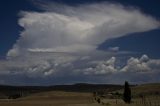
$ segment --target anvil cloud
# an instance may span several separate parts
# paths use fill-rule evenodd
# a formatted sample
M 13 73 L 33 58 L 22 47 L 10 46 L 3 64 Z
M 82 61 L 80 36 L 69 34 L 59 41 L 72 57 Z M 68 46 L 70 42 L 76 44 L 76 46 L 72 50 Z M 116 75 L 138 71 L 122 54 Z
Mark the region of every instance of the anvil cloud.
M 158 69 L 160 64 L 160 59 L 155 59 L 150 58 L 146 55 L 143 55 L 140 59 L 132 56 L 126 57 L 130 52 L 119 51 L 122 49 L 117 46 L 108 48 L 108 51 L 104 52 L 104 51 L 97 50 L 98 46 L 108 39 L 112 39 L 128 35 L 134 33 L 139 32 L 143 32 L 159 28 L 160 22 L 153 17 L 149 15 L 145 14 L 138 9 L 133 7 L 126 7 L 120 4 L 116 4 L 105 2 L 102 3 L 82 4 L 81 5 L 71 6 L 62 4 L 50 3 L 40 4 L 40 8 L 44 11 L 43 12 L 31 11 L 22 11 L 19 13 L 20 17 L 19 21 L 19 25 L 24 28 L 16 42 L 10 50 L 8 51 L 6 60 L 0 60 L 0 82 L 16 84 L 59 84 L 80 82 L 109 83 L 120 83 L 126 80 L 134 82 L 139 82 L 160 81 Z M 145 78 L 141 80 L 137 80 L 137 78 Z
M 21 17 L 19 20 L 19 25 L 24 28 L 19 39 L 17 41 L 13 48 L 8 52 L 8 56 L 16 56 L 22 54 L 27 51 L 37 51 L 35 50 L 41 51 L 64 52 L 74 52 L 95 50 L 99 44 L 103 43 L 104 41 L 108 39 L 120 37 L 131 33 L 148 31 L 159 27 L 159 22 L 151 16 L 147 15 L 143 13 L 139 10 L 135 8 L 131 7 L 124 7 L 124 5 L 107 3 L 103 3 L 85 4 L 77 6 L 69 6 L 61 4 L 57 4 L 51 3 L 43 5 L 42 6 L 45 11 L 43 12 L 27 12 L 23 11 L 20 13 Z

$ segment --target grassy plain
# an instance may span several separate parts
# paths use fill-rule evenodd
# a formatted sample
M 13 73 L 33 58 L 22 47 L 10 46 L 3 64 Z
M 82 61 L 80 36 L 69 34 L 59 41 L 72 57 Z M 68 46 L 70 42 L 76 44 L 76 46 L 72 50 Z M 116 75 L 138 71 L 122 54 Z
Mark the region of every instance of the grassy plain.
M 151 97 L 146 97 L 146 101 L 145 102 L 140 98 L 134 98 L 132 99 L 132 103 L 128 104 L 127 104 L 121 99 L 102 99 L 103 104 L 106 106 L 160 106 L 160 96 L 149 96 Z
M 6 100 L 8 99 L 2 100 L 0 102 L 0 106 L 99 106 L 99 104 L 94 102 L 93 99 L 93 97 L 91 93 L 78 93 L 68 92 L 56 91 L 52 91 L 50 92 L 46 92 L 34 94 L 33 95 L 21 98 L 12 100 Z
M 116 97 L 113 98 L 115 99 L 107 98 L 105 98 L 101 99 L 102 104 L 110 106 L 160 106 L 160 85 L 159 83 L 155 83 L 153 84 L 145 84 L 137 86 L 131 87 L 132 95 L 132 102 L 130 104 L 126 104 L 122 99 L 122 97 L 117 97 L 117 100 L 116 98 L 115 100 Z M 122 95 L 123 93 L 123 88 L 122 90 L 114 91 L 114 93 L 117 92 Z M 113 95 L 115 96 L 117 95 Z
M 114 98 L 102 97 L 99 96 L 101 102 L 99 104 L 95 99 L 95 98 L 92 93 L 88 93 L 72 92 L 56 91 L 52 91 L 37 93 L 29 95 L 30 96 L 23 97 L 16 99 L 0 99 L 0 106 L 160 106 L 160 84 L 146 84 L 137 86 L 131 88 L 132 90 L 132 96 L 133 94 L 132 103 L 130 104 L 126 104 L 121 98 L 123 97 L 116 97 L 118 95 L 112 95 Z M 119 92 L 121 95 L 123 92 L 123 88 L 122 90 L 112 91 L 115 92 Z M 144 95 L 144 97 L 143 98 L 139 95 Z

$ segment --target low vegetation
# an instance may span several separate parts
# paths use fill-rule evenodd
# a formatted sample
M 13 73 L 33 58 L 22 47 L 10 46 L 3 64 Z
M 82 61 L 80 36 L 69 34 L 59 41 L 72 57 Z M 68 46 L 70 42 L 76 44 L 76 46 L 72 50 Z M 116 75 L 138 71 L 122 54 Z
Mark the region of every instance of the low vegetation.
M 112 86 L 105 87 L 107 86 L 97 85 L 89 85 L 77 84 L 79 85 L 69 86 L 72 90 L 78 87 L 76 86 L 80 86 L 80 91 L 69 92 L 67 87 L 66 90 L 62 91 L 62 87 L 59 91 L 58 89 L 57 91 L 58 87 L 57 88 L 53 90 L 46 88 L 36 90 L 30 89 L 28 94 L 27 94 L 27 90 L 21 91 L 19 93 L 18 91 L 14 94 L 13 92 L 13 95 L 10 94 L 12 98 L 8 98 L 8 96 L 5 98 L 0 99 L 0 106 L 160 106 L 160 84 L 148 84 L 133 86 L 131 86 L 132 96 L 131 95 L 132 98 L 129 104 L 124 102 L 123 97 L 124 99 L 124 94 L 123 96 L 124 91 L 123 86 L 117 86 L 116 90 L 116 86 L 110 87 Z M 86 86 L 86 89 L 90 88 L 89 87 L 97 86 L 93 89 L 89 91 L 91 92 L 86 92 L 87 90 L 83 91 Z M 24 94 L 23 96 L 24 91 L 26 92 L 26 93 L 25 97 Z M 0 92 L 0 95 L 2 95 L 2 92 Z M 21 95 L 16 95 L 16 94 L 20 94 Z M 10 92 L 7 93 L 11 93 L 11 90 Z
M 98 95 L 95 97 L 100 99 L 100 103 L 101 105 L 112 106 L 160 106 L 160 84 L 143 84 L 145 85 L 140 85 L 132 87 L 131 86 L 132 95 L 132 99 L 129 104 L 124 101 L 124 97 L 123 90 L 124 89 L 111 92 L 107 92 L 109 93 L 105 95 Z M 98 104 L 98 101 L 97 102 Z

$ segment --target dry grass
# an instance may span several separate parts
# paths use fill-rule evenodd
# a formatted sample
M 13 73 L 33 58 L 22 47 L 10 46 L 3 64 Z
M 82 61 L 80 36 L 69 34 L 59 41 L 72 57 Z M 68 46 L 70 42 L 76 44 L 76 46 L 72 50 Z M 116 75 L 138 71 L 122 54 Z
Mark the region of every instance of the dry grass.
M 145 101 L 140 98 L 136 98 L 132 99 L 132 103 L 128 104 L 127 104 L 121 99 L 104 99 L 101 101 L 105 104 L 103 105 L 110 106 L 160 106 L 160 96 L 149 96 L 151 97 L 147 97 L 146 96 Z
M 134 97 L 131 104 L 128 104 L 124 103 L 122 99 L 101 99 L 101 103 L 99 104 L 94 101 L 93 94 L 89 93 L 80 93 L 68 92 L 56 91 L 46 92 L 34 94 L 30 96 L 25 97 L 13 100 L 0 100 L 0 106 L 160 106 L 160 95 L 155 95 L 151 92 L 159 92 L 160 90 L 160 84 L 146 84 L 148 85 L 144 85 L 133 87 L 132 90 L 133 92 L 131 93 L 138 95 L 141 93 L 148 93 L 151 95 L 146 95 L 145 98 L 145 102 L 141 100 L 143 99 L 141 98 L 137 98 L 140 96 L 134 96 Z M 124 90 L 119 90 L 119 92 L 122 92 Z
M 108 106 L 160 106 L 160 84 L 156 84 L 156 83 L 154 84 L 145 84 L 137 86 L 131 88 L 133 98 L 132 99 L 132 103 L 130 104 L 126 104 L 121 98 L 123 97 L 119 97 L 119 99 L 110 99 L 108 98 L 100 100 L 103 102 L 101 104 Z M 115 92 L 120 92 L 118 93 L 123 94 L 123 88 L 122 90 L 114 91 Z M 142 95 L 143 95 L 143 97 L 139 96 Z
M 138 86 L 132 88 L 133 95 L 134 94 L 143 93 L 144 94 L 158 92 L 160 92 L 160 84 L 146 84 Z
M 54 91 L 52 92 L 48 92 L 35 94 L 31 96 L 26 97 L 14 100 L 1 100 L 0 102 L 0 106 L 99 106 L 99 104 L 95 103 L 92 98 L 92 94 L 88 93 L 80 93 L 66 92 Z
M 154 83 L 150 84 L 145 84 L 132 87 L 131 86 L 132 96 L 135 98 L 139 97 L 143 95 L 144 96 L 156 96 L 160 95 L 160 83 Z M 113 93 L 119 93 L 122 97 L 124 90 L 123 89 L 119 90 L 113 91 Z

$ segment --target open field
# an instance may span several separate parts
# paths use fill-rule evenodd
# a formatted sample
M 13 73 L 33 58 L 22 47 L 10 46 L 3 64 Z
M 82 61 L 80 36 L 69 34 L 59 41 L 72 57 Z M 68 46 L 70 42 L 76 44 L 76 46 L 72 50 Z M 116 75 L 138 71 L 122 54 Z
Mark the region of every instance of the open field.
M 102 103 L 100 104 L 111 106 L 160 106 L 160 96 L 150 96 L 152 97 L 148 97 L 144 98 L 147 99 L 145 101 L 140 98 L 134 98 L 132 99 L 132 103 L 131 104 L 127 104 L 121 99 L 102 99 Z
M 113 93 L 118 92 L 118 95 L 114 94 L 107 96 L 107 93 L 103 93 L 106 94 L 102 96 L 100 95 L 94 96 L 93 93 L 90 92 L 86 93 L 88 92 L 81 93 L 83 92 L 75 92 L 57 91 L 47 91 L 39 93 L 35 93 L 15 99 L 0 99 L 0 106 L 160 106 L 160 84 L 143 84 L 145 85 L 141 85 L 132 87 L 132 96 L 133 96 L 131 104 L 126 104 L 122 99 L 123 88 L 122 90 L 116 90 L 111 93 Z M 96 102 L 98 101 L 94 99 L 96 98 L 100 98 L 100 103 Z M 109 92 L 110 95 L 111 92 Z M 143 97 L 140 96 L 144 95 L 143 96 Z
M 155 83 L 151 84 L 144 84 L 139 86 L 133 87 L 132 88 L 132 94 L 135 95 L 141 94 L 148 95 L 160 95 L 160 84 L 158 83 Z
M 113 93 L 118 92 L 118 95 L 116 95 L 116 94 L 109 97 L 101 98 L 101 103 L 102 105 L 115 106 L 160 106 L 160 84 L 156 84 L 156 83 L 154 84 L 145 84 L 137 86 L 131 87 L 132 95 L 132 100 L 131 104 L 127 104 L 122 100 L 123 90 L 122 88 L 122 90 L 114 91 L 115 92 Z
M 99 104 L 94 102 L 93 99 L 93 97 L 91 93 L 76 93 L 70 92 L 54 91 L 50 91 L 52 92 L 47 92 L 34 94 L 31 96 L 26 97 L 12 100 L 1 100 L 0 102 L 0 106 L 99 106 Z
M 51 92 L 50 92 L 49 96 L 42 94 L 37 94 L 30 97 L 23 98 L 14 100 L 1 100 L 0 102 L 0 106 L 160 106 L 160 95 L 159 97 L 157 96 L 147 97 L 145 103 L 142 102 L 141 98 L 133 99 L 131 104 L 127 104 L 121 99 L 101 99 L 101 103 L 99 104 L 94 101 L 91 94 L 71 93 L 72 92 L 67 93 L 63 92 L 54 92 L 56 94 L 53 94 L 53 92 Z M 60 94 L 62 95 L 59 95 Z
M 136 98 L 140 96 L 140 95 L 149 96 L 155 96 L 160 95 L 160 83 L 153 83 L 149 84 L 144 84 L 136 86 L 131 87 L 132 95 L 135 99 L 136 96 Z M 112 91 L 115 93 L 118 92 L 119 94 L 123 94 L 123 89 L 119 90 Z
M 121 85 L 104 84 L 94 84 L 80 83 L 76 83 L 78 84 L 68 85 L 62 85 L 46 86 L 12 86 L 0 85 L 0 99 L 14 98 L 15 99 L 20 97 L 29 96 L 35 93 L 38 93 L 52 91 L 57 91 L 74 92 L 79 92 L 92 93 L 96 91 L 101 91 L 105 89 L 105 90 L 110 91 L 118 90 L 123 88 L 123 86 Z

